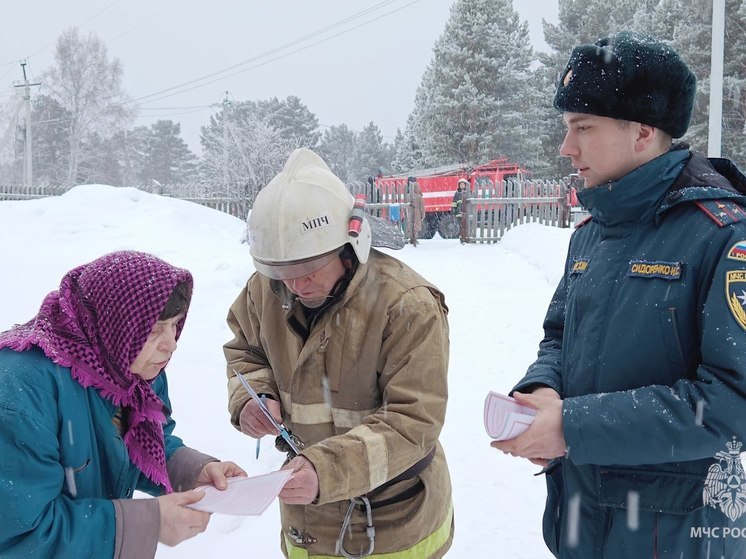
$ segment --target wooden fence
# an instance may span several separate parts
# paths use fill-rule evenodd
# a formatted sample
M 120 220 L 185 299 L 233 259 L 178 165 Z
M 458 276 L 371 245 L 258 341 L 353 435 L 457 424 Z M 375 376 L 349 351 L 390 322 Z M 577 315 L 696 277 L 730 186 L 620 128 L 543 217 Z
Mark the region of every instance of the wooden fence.
M 571 223 L 570 201 L 568 196 L 570 179 L 555 181 L 531 180 L 493 182 L 484 177 L 477 180 L 465 194 L 460 218 L 445 212 L 437 214 L 428 214 L 427 219 L 434 221 L 429 228 L 423 225 L 423 233 L 429 229 L 431 233 L 436 230 L 448 238 L 460 238 L 462 243 L 488 243 L 497 242 L 509 228 L 523 223 L 534 222 L 557 227 L 569 227 Z M 367 201 L 366 212 L 402 224 L 402 229 L 406 231 L 407 208 L 411 205 L 411 194 L 409 185 L 402 181 L 397 187 L 387 189 L 384 193 L 369 183 L 355 183 L 348 186 L 353 194 L 364 193 Z
M 524 223 L 534 222 L 557 227 L 569 227 L 571 215 L 566 183 L 562 181 L 516 181 L 508 180 L 501 184 L 495 184 L 490 181 L 478 182 L 474 191 L 468 193 L 463 203 L 460 232 L 461 241 L 465 243 L 498 242 L 508 229 Z
M 462 243 L 488 243 L 497 242 L 509 228 L 523 223 L 534 222 L 560 227 L 570 227 L 573 217 L 567 196 L 569 180 L 551 181 L 509 181 L 494 183 L 486 179 L 480 179 L 467 194 L 464 200 L 460 219 L 447 213 L 427 218 L 454 221 Z M 224 212 L 241 219 L 246 219 L 250 208 L 247 200 L 233 197 L 221 196 L 211 196 L 205 185 L 159 185 L 137 186 L 142 190 L 192 202 Z M 353 194 L 365 194 L 367 202 L 366 212 L 396 223 L 406 232 L 406 221 L 411 198 L 410 192 L 405 189 L 394 199 L 391 194 L 384 196 L 370 183 L 353 183 L 347 186 Z M 65 187 L 47 186 L 28 187 L 0 184 L 0 200 L 25 200 L 60 195 L 67 191 Z
M 24 200 L 42 198 L 52 196 L 61 195 L 69 189 L 64 187 L 46 185 L 36 186 L 24 186 L 18 185 L 0 184 L 0 200 Z
M 248 217 L 249 207 L 247 201 L 228 198 L 178 198 L 183 200 L 199 204 L 228 214 L 238 218 L 244 220 Z
M 150 186 L 137 186 L 138 189 L 167 197 L 171 197 L 195 203 L 223 212 L 242 219 L 246 219 L 250 206 L 245 200 L 235 198 L 205 195 L 201 195 L 201 185 L 152 185 Z M 29 200 L 61 195 L 68 191 L 67 187 L 43 185 L 30 187 L 24 186 L 0 184 L 0 201 L 7 200 Z

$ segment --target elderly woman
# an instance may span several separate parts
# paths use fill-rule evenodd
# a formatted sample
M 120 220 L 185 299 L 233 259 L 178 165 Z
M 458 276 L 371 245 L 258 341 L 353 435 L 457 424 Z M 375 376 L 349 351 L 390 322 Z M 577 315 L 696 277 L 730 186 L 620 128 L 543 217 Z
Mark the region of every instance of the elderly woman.
M 115 252 L 69 271 L 62 280 L 59 289 L 46 296 L 37 317 L 0 335 L 0 557 L 88 557 L 153 558 L 158 541 L 172 546 L 205 530 L 210 514 L 187 508 L 204 494 L 188 490 L 200 484 L 212 484 L 223 490 L 227 485 L 226 477 L 247 474 L 233 462 L 222 462 L 186 447 L 173 431 L 165 368 L 170 359 L 186 319 L 192 291 L 192 275 L 144 252 Z M 130 499 L 136 489 L 155 495 L 157 499 Z

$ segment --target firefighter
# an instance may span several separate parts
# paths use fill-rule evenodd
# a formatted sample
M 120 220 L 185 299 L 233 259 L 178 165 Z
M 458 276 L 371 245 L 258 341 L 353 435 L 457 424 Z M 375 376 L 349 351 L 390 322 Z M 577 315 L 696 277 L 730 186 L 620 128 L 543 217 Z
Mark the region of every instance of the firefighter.
M 457 217 L 460 220 L 462 216 L 463 202 L 467 190 L 469 186 L 469 182 L 466 178 L 462 178 L 458 180 L 457 189 L 453 197 L 451 205 L 451 213 Z
M 414 246 L 417 246 L 417 241 L 425 216 L 425 210 L 424 199 L 421 187 L 414 176 L 409 176 L 407 183 L 407 187 L 409 202 L 407 209 L 407 220 L 406 229 L 408 241 Z
M 441 558 L 450 547 L 453 535 L 453 512 L 449 471 L 439 438 L 446 412 L 449 335 L 446 306 L 441 292 L 405 264 L 371 247 L 371 229 L 368 219 L 354 212 L 354 198 L 318 155 L 305 148 L 293 152 L 281 172 L 259 193 L 249 218 L 250 253 L 256 269 L 231 307 L 227 319 L 234 338 L 224 345 L 229 383 L 229 409 L 233 425 L 252 438 L 279 434 L 234 376 L 239 372 L 259 395 L 263 395 L 274 419 L 289 428 L 301 451 L 282 466 L 295 473 L 279 495 L 282 525 L 281 548 L 286 557 L 332 557 Z
M 671 46 L 655 38 L 626 31 L 574 49 L 556 91 L 554 106 L 562 112 L 567 131 L 560 150 L 585 181 L 577 197 L 593 218 L 577 228 L 570 241 L 566 268 L 548 310 L 538 357 L 513 394 L 521 402 L 539 410 L 532 427 L 514 440 L 492 443 L 494 447 L 544 466 L 548 490 L 543 537 L 555 556 L 565 558 L 746 557 L 746 492 L 739 454 L 746 439 L 746 318 L 746 178 L 729 160 L 708 158 L 672 141 L 687 131 L 696 92 L 695 76 Z

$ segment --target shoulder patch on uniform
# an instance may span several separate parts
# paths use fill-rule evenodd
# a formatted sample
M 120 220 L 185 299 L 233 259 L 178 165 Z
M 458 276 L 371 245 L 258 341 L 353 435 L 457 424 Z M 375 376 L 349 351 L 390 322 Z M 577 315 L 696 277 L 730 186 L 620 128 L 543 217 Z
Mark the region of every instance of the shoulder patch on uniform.
M 742 329 L 746 331 L 746 271 L 740 270 L 727 271 L 726 280 L 726 296 L 729 308 L 733 317 Z
M 631 277 L 654 278 L 665 279 L 671 281 L 681 279 L 682 265 L 680 262 L 653 261 L 640 260 L 630 260 L 627 276 Z
M 746 261 L 746 239 L 738 242 L 730 248 L 727 254 L 727 258 L 733 260 L 742 261 Z
M 576 274 L 581 274 L 585 272 L 588 266 L 589 260 L 585 258 L 575 258 L 572 262 L 570 273 L 571 275 Z
M 698 200 L 694 203 L 720 227 L 741 221 L 746 219 L 746 211 L 740 205 L 733 201 L 729 200 Z

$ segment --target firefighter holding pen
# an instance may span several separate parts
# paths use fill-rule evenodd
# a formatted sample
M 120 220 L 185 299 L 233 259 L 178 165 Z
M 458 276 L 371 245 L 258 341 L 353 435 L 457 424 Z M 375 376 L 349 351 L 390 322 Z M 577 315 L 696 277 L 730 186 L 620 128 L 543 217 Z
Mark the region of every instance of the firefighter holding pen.
M 281 547 L 285 557 L 331 556 L 335 557 L 442 558 L 452 544 L 454 520 L 449 471 L 439 439 L 446 411 L 449 332 L 444 294 L 403 263 L 371 247 L 374 236 L 370 220 L 363 214 L 364 200 L 356 200 L 317 154 L 305 148 L 292 152 L 282 171 L 259 193 L 249 218 L 250 253 L 256 269 L 231 307 L 227 319 L 234 338 L 225 344 L 231 421 L 237 429 L 254 438 L 273 434 L 289 457 L 283 467 L 295 473 L 280 493 Z

